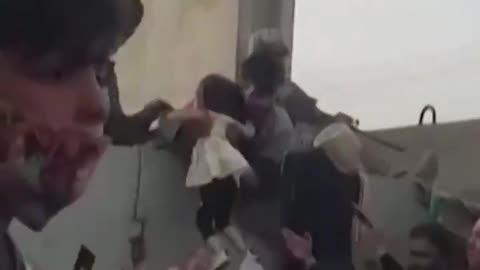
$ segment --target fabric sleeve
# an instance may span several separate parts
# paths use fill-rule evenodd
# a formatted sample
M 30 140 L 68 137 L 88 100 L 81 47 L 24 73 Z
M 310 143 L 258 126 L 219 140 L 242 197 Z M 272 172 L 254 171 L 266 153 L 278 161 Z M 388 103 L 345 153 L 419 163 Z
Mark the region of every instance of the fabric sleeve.
M 279 96 L 279 102 L 287 111 L 293 122 L 304 122 L 310 117 L 308 113 L 313 111 L 316 106 L 317 100 L 311 97 L 304 92 L 298 85 L 293 82 L 288 82 L 281 88 L 284 88 L 282 95 Z
M 317 126 L 325 126 L 334 122 L 333 116 L 329 114 L 324 112 L 317 108 L 317 100 L 309 95 L 294 82 L 289 82 L 283 87 L 287 89 L 284 90 L 284 94 L 279 97 L 279 103 L 285 108 L 289 115 L 291 119 L 295 124 L 302 123 L 308 123 L 313 124 Z

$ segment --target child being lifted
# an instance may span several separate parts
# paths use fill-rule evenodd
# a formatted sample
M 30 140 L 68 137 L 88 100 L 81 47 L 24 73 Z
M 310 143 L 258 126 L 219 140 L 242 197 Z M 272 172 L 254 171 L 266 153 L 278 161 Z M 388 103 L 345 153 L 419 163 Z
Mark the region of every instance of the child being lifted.
M 235 246 L 242 251 L 248 251 L 238 228 L 230 224 L 231 213 L 239 188 L 241 176 L 253 176 L 250 165 L 241 153 L 232 144 L 227 137 L 230 132 L 246 139 L 252 138 L 256 131 L 251 123 L 243 124 L 244 100 L 239 86 L 233 82 L 219 75 L 209 75 L 201 81 L 196 93 L 196 97 L 193 108 L 173 111 L 166 118 L 179 121 L 186 121 L 194 119 L 209 119 L 211 124 L 210 134 L 197 140 L 193 148 L 191 156 L 191 162 L 186 179 L 186 186 L 190 188 L 198 188 L 202 203 L 197 213 L 196 223 L 199 231 L 209 247 L 214 253 L 212 269 L 216 269 L 223 266 L 230 261 L 221 241 L 221 234 L 225 233 Z

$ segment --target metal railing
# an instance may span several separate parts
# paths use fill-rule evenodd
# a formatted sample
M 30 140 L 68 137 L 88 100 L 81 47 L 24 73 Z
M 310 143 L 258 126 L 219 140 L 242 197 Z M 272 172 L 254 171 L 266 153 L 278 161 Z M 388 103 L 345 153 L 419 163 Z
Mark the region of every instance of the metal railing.
M 434 106 L 432 105 L 426 105 L 422 110 L 420 116 L 418 125 L 422 126 L 424 121 L 425 114 L 428 112 L 431 112 L 432 118 L 432 124 L 436 124 L 437 120 L 436 110 Z

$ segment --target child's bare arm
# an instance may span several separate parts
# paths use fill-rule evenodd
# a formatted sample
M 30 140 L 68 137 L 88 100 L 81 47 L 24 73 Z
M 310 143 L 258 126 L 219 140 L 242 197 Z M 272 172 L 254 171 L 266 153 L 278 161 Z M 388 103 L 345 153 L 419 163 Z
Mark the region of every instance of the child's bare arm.
M 184 131 L 191 137 L 196 139 L 210 135 L 211 130 L 213 125 L 213 121 L 208 112 L 196 110 L 188 109 L 180 110 L 173 111 L 167 115 L 167 119 L 168 119 L 180 122 Z
M 185 109 L 183 110 L 175 110 L 171 112 L 167 115 L 167 119 L 172 120 L 182 121 L 195 120 L 199 120 L 208 117 L 207 113 L 203 111 L 190 109 Z
M 234 128 L 236 128 L 244 138 L 249 139 L 253 138 L 255 135 L 255 128 L 252 123 L 248 122 L 246 124 L 242 124 L 238 122 L 234 122 L 236 123 L 233 123 Z
M 229 141 L 234 145 L 235 145 L 241 141 L 247 140 L 253 138 L 254 134 L 255 134 L 255 130 L 253 126 L 243 125 L 239 123 L 231 123 L 231 124 L 227 126 L 226 134 Z

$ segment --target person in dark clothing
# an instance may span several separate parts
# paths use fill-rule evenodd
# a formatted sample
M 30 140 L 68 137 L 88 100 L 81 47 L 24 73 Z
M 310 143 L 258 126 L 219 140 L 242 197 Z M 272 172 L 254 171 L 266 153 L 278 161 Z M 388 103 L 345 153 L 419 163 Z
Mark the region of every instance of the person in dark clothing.
M 307 233 L 311 236 L 313 254 L 315 259 L 325 265 L 336 264 L 347 269 L 352 269 L 351 247 L 352 225 L 353 212 L 352 204 L 358 197 L 358 187 L 353 177 L 340 173 L 335 167 L 322 149 L 315 149 L 304 152 L 287 154 L 281 164 L 261 156 L 256 158 L 249 157 L 249 161 L 256 173 L 259 180 L 258 190 L 240 201 L 244 203 L 237 213 L 237 218 L 242 227 L 265 245 L 270 252 L 268 256 L 276 260 L 272 262 L 264 262 L 261 254 L 259 254 L 265 269 L 289 269 L 295 265 L 295 260 L 288 260 L 289 256 L 281 229 L 286 228 L 299 235 L 303 235 Z
M 244 62 L 242 67 L 243 75 L 250 84 L 250 88 L 244 89 L 244 93 L 246 102 L 246 109 L 248 117 L 256 127 L 257 132 L 255 137 L 250 145 L 253 150 L 266 157 L 272 158 L 277 161 L 281 160 L 284 153 L 290 149 L 293 126 L 290 118 L 284 108 L 276 104 L 275 97 L 278 87 L 282 84 L 284 73 L 283 66 L 279 65 L 272 61 L 271 54 L 256 52 Z
M 358 188 L 354 177 L 340 173 L 322 149 L 286 155 L 283 166 L 283 175 L 291 186 L 287 190 L 291 192 L 287 201 L 289 205 L 286 216 L 286 226 L 298 235 L 304 235 L 308 233 L 312 239 L 312 252 L 316 260 L 325 264 L 330 262 L 352 268 L 352 220 L 354 212 L 351 204 L 357 199 L 355 195 Z M 350 185 L 349 189 L 344 188 Z

